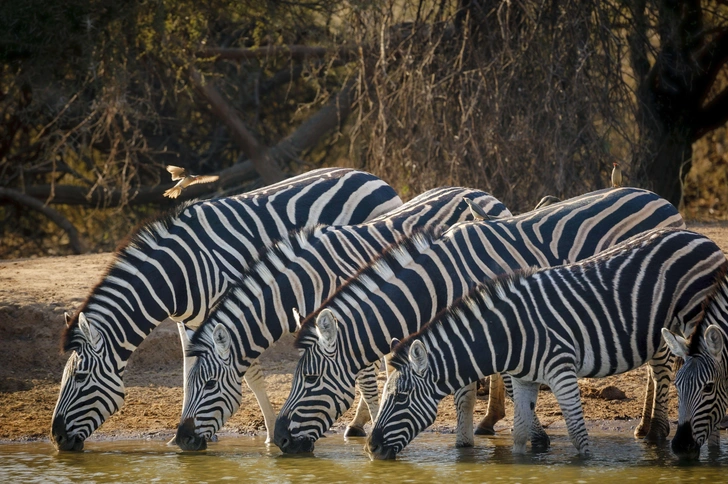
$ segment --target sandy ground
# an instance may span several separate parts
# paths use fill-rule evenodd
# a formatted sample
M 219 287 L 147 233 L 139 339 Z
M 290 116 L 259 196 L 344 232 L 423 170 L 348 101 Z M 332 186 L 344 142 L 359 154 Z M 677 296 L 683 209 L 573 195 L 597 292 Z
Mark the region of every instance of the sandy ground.
M 114 256 L 103 254 L 8 261 L 0 262 L 0 432 L 0 442 L 46 439 L 64 365 L 68 356 L 60 353 L 60 336 L 64 327 L 63 312 L 76 310 L 98 280 Z M 168 321 L 159 326 L 134 354 L 129 364 L 126 377 L 127 393 L 125 405 L 94 434 L 90 439 L 135 438 L 167 439 L 174 434 L 181 410 L 182 396 L 181 350 L 175 326 Z M 585 415 L 592 427 L 631 433 L 641 412 L 646 370 L 642 368 L 616 377 L 581 381 Z M 297 354 L 291 345 L 292 337 L 281 341 L 262 357 L 262 361 L 271 400 L 275 408 L 280 408 L 287 397 Z M 264 423 L 253 394 L 247 390 L 241 408 L 219 434 L 264 434 Z M 545 426 L 564 427 L 558 405 L 550 392 L 541 390 L 537 411 Z M 690 228 L 709 236 L 728 254 L 728 221 L 712 224 L 691 224 Z M 442 403 L 434 431 L 453 432 L 456 412 L 449 397 Z M 624 392 L 626 399 L 608 400 L 600 397 L 600 390 L 612 384 Z M 510 430 L 512 411 L 507 407 L 508 417 L 495 427 L 499 431 Z M 350 410 L 331 432 L 340 433 L 353 415 Z M 476 421 L 485 414 L 486 400 L 480 400 L 476 408 Z M 671 418 L 676 420 L 676 395 L 671 389 Z

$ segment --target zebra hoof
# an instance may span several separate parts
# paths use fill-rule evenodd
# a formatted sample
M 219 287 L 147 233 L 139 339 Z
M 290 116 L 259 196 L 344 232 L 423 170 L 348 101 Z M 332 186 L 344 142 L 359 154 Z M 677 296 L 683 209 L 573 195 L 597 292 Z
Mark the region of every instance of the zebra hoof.
M 650 424 L 643 421 L 642 423 L 641 423 L 635 428 L 634 435 L 635 438 L 640 439 L 644 438 L 649 434 L 650 428 Z
M 363 428 L 354 426 L 347 426 L 347 427 L 344 433 L 344 437 L 348 438 L 351 437 L 365 437 L 368 435 L 367 434 Z
M 478 435 L 495 436 L 495 432 L 493 427 L 483 426 L 478 425 L 475 429 L 473 434 Z
M 644 441 L 651 444 L 664 444 L 667 440 L 667 434 L 659 432 L 650 432 L 644 437 Z

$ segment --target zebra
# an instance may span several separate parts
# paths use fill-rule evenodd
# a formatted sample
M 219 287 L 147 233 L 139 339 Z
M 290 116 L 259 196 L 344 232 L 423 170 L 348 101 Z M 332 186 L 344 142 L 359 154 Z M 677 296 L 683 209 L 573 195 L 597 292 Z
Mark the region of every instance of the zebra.
M 697 324 L 705 297 L 714 289 L 717 276 L 726 270 L 728 262 L 719 247 L 705 236 L 685 230 L 657 229 L 634 237 L 595 256 L 576 263 L 545 269 L 526 269 L 480 284 L 396 347 L 390 362 L 395 369 L 385 384 L 380 412 L 365 448 L 373 459 L 393 458 L 420 432 L 435 421 L 438 401 L 464 386 L 496 371 L 512 374 L 514 404 L 513 449 L 515 453 L 524 453 L 540 384 L 549 385 L 561 408 L 571 441 L 581 456 L 590 455 L 589 444 L 577 381 L 578 377 L 600 378 L 629 371 L 646 363 L 665 368 L 670 355 L 662 339 L 663 327 L 683 332 Z
M 261 248 L 286 235 L 292 229 L 321 223 L 342 225 L 366 221 L 401 206 L 401 200 L 390 186 L 371 174 L 349 169 L 333 168 L 316 170 L 239 196 L 184 203 L 168 214 L 142 227 L 120 246 L 106 274 L 90 294 L 74 317 L 66 316 L 66 329 L 62 337 L 63 350 L 72 352 L 64 369 L 59 396 L 52 416 L 51 441 L 60 450 L 82 450 L 85 439 L 124 404 L 123 376 L 129 357 L 149 333 L 167 317 L 193 325 L 199 324 L 235 277 L 242 273 Z M 264 388 L 252 388 L 258 398 L 267 401 Z
M 408 336 L 466 292 L 478 281 L 530 266 L 547 267 L 580 260 L 593 255 L 631 236 L 656 227 L 685 227 L 682 218 L 671 204 L 649 191 L 631 188 L 597 191 L 509 219 L 488 221 L 454 226 L 437 239 L 423 235 L 415 243 L 403 244 L 389 256 L 376 261 L 351 280 L 315 312 L 308 315 L 297 338 L 296 345 L 304 351 L 294 375 L 291 391 L 276 420 L 274 442 L 286 453 L 312 451 L 316 440 L 351 406 L 354 395 L 354 379 L 358 372 L 390 351 L 391 339 Z M 656 396 L 655 421 L 647 436 L 653 440 L 666 439 L 669 426 L 664 407 L 667 389 L 662 381 L 661 392 Z M 471 419 L 475 401 L 475 385 L 471 385 L 455 394 L 459 418 Z M 473 446 L 472 421 L 458 421 L 456 446 Z M 547 447 L 548 438 L 534 414 L 533 443 Z
M 206 448 L 206 441 L 219 430 L 241 404 L 241 380 L 252 363 L 274 342 L 284 335 L 297 330 L 297 312 L 307 313 L 313 310 L 337 288 L 341 279 L 346 280 L 392 243 L 422 228 L 445 225 L 472 218 L 464 199 L 470 200 L 491 216 L 510 216 L 510 212 L 495 198 L 479 190 L 443 187 L 426 192 L 387 216 L 358 226 L 312 229 L 295 232 L 267 250 L 231 290 L 207 320 L 200 325 L 187 346 L 186 355 L 197 359 L 185 374 L 185 393 L 182 413 L 175 441 L 183 450 L 200 450 Z M 376 402 L 368 408 L 372 416 L 376 415 Z M 375 378 L 371 395 L 378 396 Z
M 676 455 L 683 458 L 698 458 L 701 447 L 707 440 L 709 444 L 719 445 L 719 431 L 717 427 L 728 408 L 728 293 L 728 276 L 724 273 L 720 278 L 715 290 L 705 302 L 702 318 L 690 335 L 688 340 L 663 328 L 663 337 L 671 352 L 684 360 L 675 377 L 679 406 L 679 414 L 677 431 L 671 442 L 671 448 Z

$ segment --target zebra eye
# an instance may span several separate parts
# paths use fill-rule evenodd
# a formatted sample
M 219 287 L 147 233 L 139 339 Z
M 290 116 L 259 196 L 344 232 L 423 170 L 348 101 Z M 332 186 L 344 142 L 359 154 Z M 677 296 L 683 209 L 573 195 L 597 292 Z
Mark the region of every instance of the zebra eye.
M 217 383 L 217 381 L 213 379 L 214 380 L 211 380 L 207 381 L 204 387 L 205 390 L 211 390 L 215 388 Z
M 74 376 L 74 379 L 76 383 L 82 383 L 86 380 L 88 376 L 88 372 L 76 372 Z
M 310 375 L 306 375 L 305 378 L 304 377 L 306 383 L 312 384 L 316 382 L 318 380 L 319 376 L 320 375 L 316 375 L 312 374 Z
M 714 382 L 708 382 L 710 383 L 706 383 L 703 388 L 703 392 L 707 394 L 712 394 L 714 391 Z
M 405 392 L 398 392 L 395 396 L 395 398 L 396 402 L 401 403 L 407 402 L 406 401 L 407 399 L 409 394 Z

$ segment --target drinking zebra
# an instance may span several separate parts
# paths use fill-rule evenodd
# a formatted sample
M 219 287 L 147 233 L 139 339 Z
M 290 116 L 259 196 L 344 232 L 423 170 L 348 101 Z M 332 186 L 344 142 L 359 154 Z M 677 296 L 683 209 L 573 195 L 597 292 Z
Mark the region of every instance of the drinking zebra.
M 438 401 L 464 386 L 496 371 L 512 374 L 514 406 L 514 453 L 525 453 L 532 412 L 535 408 L 540 384 L 549 385 L 559 404 L 572 442 L 581 455 L 589 455 L 589 445 L 577 381 L 578 377 L 599 378 L 621 373 L 649 363 L 657 373 L 669 355 L 662 340 L 663 327 L 683 332 L 693 327 L 700 316 L 703 302 L 716 283 L 716 277 L 725 273 L 728 263 L 720 248 L 705 236 L 684 230 L 660 229 L 640 235 L 584 261 L 549 269 L 525 270 L 480 284 L 396 348 L 390 364 L 396 369 L 386 382 L 380 411 L 366 448 L 373 458 L 393 458 L 420 432 L 435 421 Z
M 357 226 L 308 229 L 295 233 L 262 253 L 257 263 L 241 276 L 240 283 L 233 287 L 211 315 L 196 331 L 188 345 L 187 356 L 198 358 L 185 374 L 185 394 L 181 419 L 176 438 L 177 445 L 186 450 L 198 450 L 206 447 L 206 440 L 219 430 L 241 404 L 241 381 L 247 370 L 267 348 L 285 334 L 296 331 L 298 319 L 292 315 L 292 307 L 305 314 L 316 309 L 339 285 L 341 280 L 346 280 L 390 245 L 420 229 L 451 225 L 459 221 L 473 218 L 463 198 L 468 199 L 492 217 L 511 215 L 503 204 L 484 192 L 463 188 L 440 188 L 426 192 L 387 216 Z M 375 378 L 370 393 L 376 398 L 378 391 Z M 371 415 L 376 415 L 377 408 L 375 403 L 369 407 Z
M 631 236 L 656 227 L 684 227 L 683 221 L 673 206 L 653 193 L 641 189 L 626 188 L 594 192 L 509 219 L 457 225 L 437 239 L 421 234 L 417 242 L 402 244 L 388 256 L 374 262 L 342 288 L 318 310 L 307 317 L 297 338 L 297 345 L 305 351 L 295 372 L 290 395 L 281 410 L 276 422 L 274 441 L 284 452 L 293 453 L 313 450 L 314 442 L 351 406 L 354 395 L 354 380 L 359 371 L 389 352 L 392 338 L 402 338 L 414 332 L 470 289 L 477 282 L 530 266 L 547 267 L 580 260 L 593 255 Z M 648 437 L 653 440 L 666 439 L 669 429 L 666 412 L 667 385 L 658 379 L 660 392 L 656 392 L 653 413 L 654 417 Z M 459 391 L 456 396 L 459 417 L 471 418 L 475 402 L 475 384 Z M 458 420 L 457 446 L 473 446 L 472 422 Z M 533 414 L 533 443 L 548 445 L 548 438 Z
M 86 438 L 122 405 L 124 397 L 123 375 L 130 356 L 149 333 L 167 317 L 195 325 L 202 321 L 227 288 L 230 282 L 243 272 L 260 249 L 285 236 L 291 229 L 320 224 L 344 224 L 359 223 L 383 214 L 401 205 L 401 200 L 386 183 L 370 174 L 348 169 L 320 169 L 239 196 L 182 204 L 173 212 L 141 228 L 118 251 L 106 274 L 73 318 L 67 317 L 67 327 L 63 337 L 63 349 L 72 353 L 64 370 L 59 397 L 53 413 L 51 440 L 59 450 L 81 450 Z M 257 398 L 267 401 L 264 388 L 252 386 Z M 272 422 L 272 408 L 267 418 Z
M 679 403 L 679 415 L 677 431 L 671 443 L 672 451 L 680 457 L 695 458 L 699 456 L 701 446 L 709 439 L 719 441 L 719 432 L 718 425 L 728 409 L 728 275 L 722 274 L 714 291 L 705 302 L 703 317 L 687 341 L 682 337 L 663 328 L 663 335 L 666 343 L 672 352 L 685 360 L 675 377 Z

